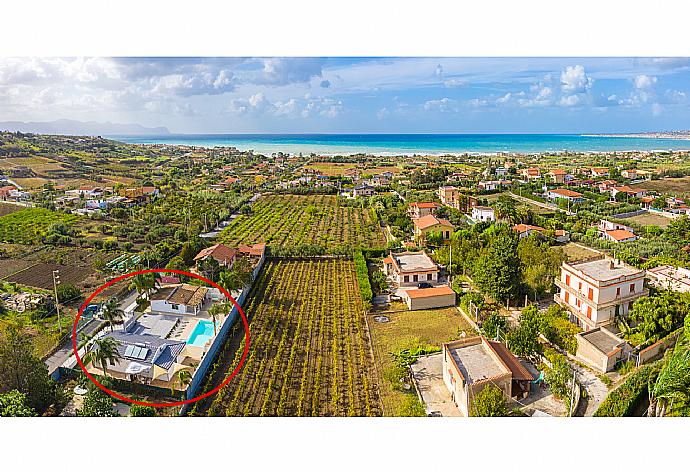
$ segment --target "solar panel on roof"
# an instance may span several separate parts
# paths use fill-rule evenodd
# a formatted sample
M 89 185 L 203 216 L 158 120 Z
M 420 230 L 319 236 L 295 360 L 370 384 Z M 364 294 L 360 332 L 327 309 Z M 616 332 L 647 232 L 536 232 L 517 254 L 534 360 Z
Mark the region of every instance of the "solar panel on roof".
M 125 350 L 125 351 L 124 355 L 127 357 L 132 357 L 132 353 L 135 346 L 131 345 L 128 345 Z
M 141 360 L 145 359 L 148 353 L 148 348 L 141 348 L 139 355 L 137 358 Z
M 140 354 L 141 348 L 138 346 L 133 346 L 133 351 L 132 349 L 131 357 L 136 358 L 138 358 L 139 352 Z

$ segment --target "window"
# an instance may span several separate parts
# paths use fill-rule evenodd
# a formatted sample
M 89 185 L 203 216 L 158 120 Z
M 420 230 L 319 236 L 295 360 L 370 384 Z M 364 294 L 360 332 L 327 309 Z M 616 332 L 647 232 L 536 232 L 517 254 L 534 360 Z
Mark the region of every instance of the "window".
M 582 289 L 582 282 L 579 282 L 578 285 L 578 289 L 581 293 Z
M 432 274 L 427 274 L 427 281 L 431 281 L 432 279 Z
M 581 302 L 580 299 L 577 299 L 576 302 L 576 306 L 579 308 L 581 306 Z
M 570 276 L 571 275 L 567 274 L 566 273 L 565 280 L 566 285 L 570 286 Z
M 569 293 L 567 292 L 565 292 L 564 299 L 566 303 L 569 303 Z
M 593 300 L 593 288 L 590 287 L 588 290 L 588 298 L 589 300 Z
M 175 304 L 172 304 L 172 308 L 173 310 L 177 310 L 179 309 L 179 305 Z
M 405 283 L 409 282 L 409 276 L 407 275 L 404 276 L 404 281 Z
M 633 283 L 634 284 L 630 284 L 630 293 L 635 293 L 635 284 Z
M 621 292 L 621 288 L 619 287 L 617 287 L 616 292 L 616 296 L 617 298 L 620 297 Z
M 416 282 L 418 281 L 418 275 L 415 274 L 413 277 L 413 281 Z
M 589 306 L 587 308 L 587 316 L 590 320 L 592 317 L 592 308 L 593 307 Z

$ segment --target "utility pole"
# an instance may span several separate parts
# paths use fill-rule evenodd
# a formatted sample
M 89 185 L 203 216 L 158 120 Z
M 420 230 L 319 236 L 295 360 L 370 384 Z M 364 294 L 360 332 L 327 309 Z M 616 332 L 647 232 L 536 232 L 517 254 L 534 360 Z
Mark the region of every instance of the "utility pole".
M 57 287 L 60 283 L 59 270 L 53 270 L 52 275 L 53 273 L 54 290 L 56 309 L 58 321 L 58 325 L 60 334 L 62 333 L 62 329 L 61 322 L 59 302 L 57 290 Z
M 449 285 L 453 284 L 452 283 L 452 242 L 449 246 L 450 255 L 449 256 Z
M 572 384 L 571 391 L 570 400 L 569 413 L 569 417 L 572 417 L 573 400 L 574 396 L 575 384 L 576 380 L 575 369 L 574 367 L 572 368 L 573 374 Z

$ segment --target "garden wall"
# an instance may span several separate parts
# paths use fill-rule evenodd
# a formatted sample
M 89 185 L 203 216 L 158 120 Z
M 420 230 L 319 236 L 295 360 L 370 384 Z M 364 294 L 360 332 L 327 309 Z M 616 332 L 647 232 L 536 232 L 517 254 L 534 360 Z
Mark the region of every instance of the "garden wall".
M 675 345 L 677 340 L 683 329 L 677 330 L 669 335 L 646 348 L 642 349 L 639 353 L 639 358 L 638 365 L 641 365 L 651 361 L 656 360 L 662 356 L 664 351 Z

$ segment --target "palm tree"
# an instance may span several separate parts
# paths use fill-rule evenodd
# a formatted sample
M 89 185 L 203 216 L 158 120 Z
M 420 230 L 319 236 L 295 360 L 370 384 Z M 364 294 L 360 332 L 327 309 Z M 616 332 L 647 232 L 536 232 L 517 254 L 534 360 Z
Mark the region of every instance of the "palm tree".
M 655 416 L 665 416 L 669 406 L 669 401 L 672 403 L 677 401 L 687 403 L 690 399 L 690 351 L 685 347 L 679 346 L 681 349 L 674 352 L 660 373 L 652 389 L 652 398 L 656 401 L 655 412 Z
M 114 325 L 119 322 L 124 318 L 125 314 L 123 310 L 119 308 L 117 301 L 113 298 L 104 304 L 102 308 L 102 315 L 111 329 L 111 333 L 114 329 Z
M 180 388 L 183 391 L 186 387 L 192 380 L 192 376 L 190 372 L 186 370 L 182 370 L 177 373 L 176 379 L 176 383 Z M 174 386 L 171 391 L 174 396 Z
M 131 282 L 129 288 L 136 290 L 139 295 L 142 296 L 147 289 L 147 274 L 138 274 L 133 277 Z
M 227 303 L 219 303 L 210 307 L 208 311 L 209 315 L 212 317 L 214 329 L 214 335 L 217 335 L 217 317 L 221 314 L 226 314 L 229 312 L 230 308 Z
M 516 207 L 516 203 L 514 199 L 506 195 L 502 195 L 495 201 L 493 206 L 496 212 L 497 219 L 502 220 L 507 220 L 512 223 L 518 220 L 518 215 Z
M 91 362 L 96 365 L 100 365 L 103 370 L 105 376 L 107 377 L 107 367 L 108 363 L 114 364 L 117 360 L 122 359 L 117 349 L 120 344 L 119 341 L 111 337 L 105 337 L 95 341 L 86 357 L 87 362 Z

